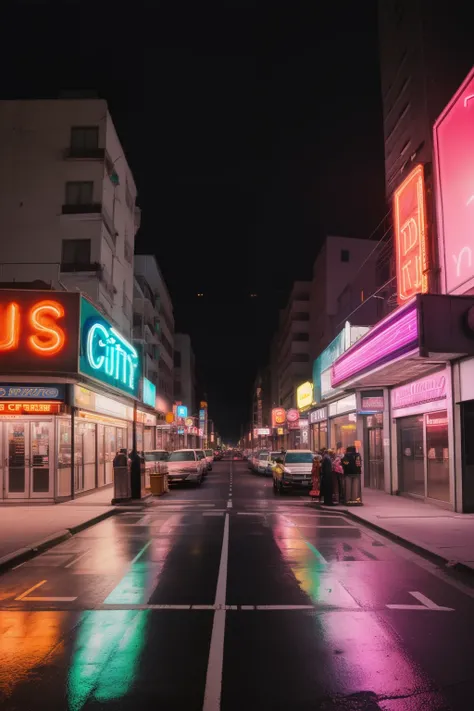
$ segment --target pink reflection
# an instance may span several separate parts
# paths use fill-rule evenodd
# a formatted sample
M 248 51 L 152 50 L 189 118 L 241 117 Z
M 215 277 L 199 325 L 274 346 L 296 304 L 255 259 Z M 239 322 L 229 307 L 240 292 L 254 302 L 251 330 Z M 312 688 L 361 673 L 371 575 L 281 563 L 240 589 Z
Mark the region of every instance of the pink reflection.
M 337 611 L 319 616 L 319 622 L 323 633 L 325 649 L 329 657 L 333 656 L 334 664 L 330 682 L 333 686 L 332 693 L 349 694 L 369 690 L 375 694 L 389 697 L 408 696 L 413 693 L 428 690 L 428 683 L 414 662 L 403 650 L 397 636 L 372 613 L 362 612 L 347 612 Z

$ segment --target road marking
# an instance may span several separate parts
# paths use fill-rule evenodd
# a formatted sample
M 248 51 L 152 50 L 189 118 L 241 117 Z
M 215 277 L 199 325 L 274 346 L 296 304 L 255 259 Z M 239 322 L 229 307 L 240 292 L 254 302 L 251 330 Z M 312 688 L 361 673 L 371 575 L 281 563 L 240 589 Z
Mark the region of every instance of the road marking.
M 227 503 L 227 507 L 228 509 L 233 508 L 233 505 L 231 500 L 230 499 Z
M 203 711 L 220 711 L 221 702 L 224 647 L 226 609 L 216 609 L 214 615 L 204 696 Z M 215 605 L 225 606 L 226 598 L 227 575 L 229 543 L 229 515 L 226 513 L 219 570 L 216 590 Z
M 220 517 L 224 515 L 224 512 L 222 511 L 213 511 L 209 512 L 203 512 L 203 516 L 207 517 L 211 516 L 218 516 Z
M 237 515 L 256 516 L 261 516 L 261 517 L 265 516 L 265 514 L 261 512 L 237 512 Z
M 441 611 L 454 611 L 454 608 L 439 606 L 423 594 L 417 591 L 409 592 L 409 594 L 423 604 L 419 605 L 407 604 L 387 604 L 386 607 L 390 609 L 405 610 L 418 610 Z
M 48 580 L 43 580 L 38 583 L 16 598 L 15 599 L 16 601 L 37 602 L 71 602 L 75 601 L 78 597 L 67 597 L 45 596 L 44 597 L 30 596 L 30 593 L 45 584 Z
M 258 605 L 254 607 L 258 611 L 273 611 L 306 610 L 314 610 L 316 606 L 312 605 Z
M 23 599 L 36 589 L 43 585 L 48 581 L 44 580 L 43 580 L 33 586 L 16 598 L 15 597 L 16 602 L 17 600 L 21 600 Z
M 81 560 L 88 552 L 89 554 L 89 549 L 87 550 L 74 559 L 69 563 L 65 566 L 65 568 L 69 568 L 76 564 L 79 560 Z
M 130 564 L 130 566 L 132 566 L 137 562 L 152 543 L 153 541 L 151 540 L 146 543 L 138 553 L 132 560 Z

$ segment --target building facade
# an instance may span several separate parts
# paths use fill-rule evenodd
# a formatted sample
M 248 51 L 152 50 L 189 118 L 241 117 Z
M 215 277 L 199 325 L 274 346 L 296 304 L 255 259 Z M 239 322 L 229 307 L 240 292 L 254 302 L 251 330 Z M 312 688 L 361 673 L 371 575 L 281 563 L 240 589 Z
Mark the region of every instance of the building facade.
M 188 334 L 176 333 L 174 340 L 174 398 L 176 402 L 181 402 L 188 408 L 188 412 L 193 416 L 197 415 L 198 406 L 196 394 L 196 380 L 195 357 L 192 347 L 190 336 Z
M 101 311 L 118 326 L 121 332 L 130 340 L 132 331 L 133 265 L 135 235 L 140 223 L 140 212 L 136 205 L 136 189 L 134 180 L 105 101 L 97 99 L 74 99 L 70 100 L 25 100 L 0 102 L 0 217 L 4 236 L 0 266 L 0 282 L 25 282 L 40 280 L 55 289 L 78 290 L 88 295 Z
M 174 323 L 173 308 L 170 296 L 157 262 L 154 255 L 135 255 L 134 269 L 135 273 L 134 298 L 133 307 L 134 311 L 133 330 L 134 340 L 143 347 L 144 374 L 156 387 L 162 403 L 161 410 L 165 415 L 170 410 L 173 399 L 173 385 Z

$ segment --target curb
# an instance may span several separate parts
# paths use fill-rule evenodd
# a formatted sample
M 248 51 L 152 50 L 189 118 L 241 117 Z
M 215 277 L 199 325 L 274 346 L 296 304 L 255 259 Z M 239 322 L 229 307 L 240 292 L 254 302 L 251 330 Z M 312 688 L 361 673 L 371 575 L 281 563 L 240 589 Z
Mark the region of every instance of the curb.
M 63 542 L 71 538 L 78 533 L 116 514 L 116 509 L 112 509 L 68 529 L 64 529 L 45 538 L 38 542 L 16 550 L 0 558 L 0 574 L 4 573 L 16 566 L 33 558 Z
M 439 565 L 452 571 L 467 573 L 474 577 L 474 569 L 464 563 L 457 561 L 453 561 L 418 544 L 411 541 L 410 540 L 388 530 L 377 524 L 367 520 L 347 509 L 331 510 L 320 508 L 330 515 L 341 515 L 351 520 L 367 527 L 402 546 Z

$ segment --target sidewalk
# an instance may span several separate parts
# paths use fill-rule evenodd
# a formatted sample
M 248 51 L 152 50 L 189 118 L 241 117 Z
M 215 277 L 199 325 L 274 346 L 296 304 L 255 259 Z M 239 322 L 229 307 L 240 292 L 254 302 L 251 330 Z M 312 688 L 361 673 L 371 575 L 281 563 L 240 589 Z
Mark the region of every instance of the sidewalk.
M 45 550 L 85 528 L 94 524 L 114 514 L 116 509 L 110 503 L 114 491 L 111 486 L 91 494 L 62 504 L 48 505 L 20 505 L 2 506 L 0 512 L 0 571 L 19 563 L 30 557 L 38 550 Z
M 398 496 L 391 496 L 379 491 L 363 489 L 363 507 L 344 507 L 350 517 L 367 524 L 421 552 L 427 552 L 446 564 L 459 569 L 474 571 L 474 514 L 458 514 L 421 501 Z

